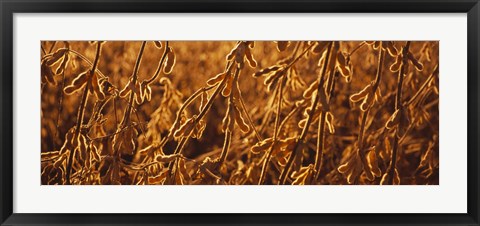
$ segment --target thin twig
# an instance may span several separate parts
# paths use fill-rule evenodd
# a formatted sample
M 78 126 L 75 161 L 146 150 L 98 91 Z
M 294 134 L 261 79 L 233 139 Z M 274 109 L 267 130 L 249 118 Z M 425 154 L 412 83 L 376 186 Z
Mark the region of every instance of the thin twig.
M 87 99 L 91 81 L 87 81 L 87 83 L 85 87 L 83 92 L 79 110 L 77 116 L 77 120 L 74 138 L 75 139 L 79 138 L 82 122 L 83 124 L 83 119 L 86 105 L 87 103 Z M 71 184 L 70 178 L 72 167 L 72 163 L 74 162 L 73 158 L 75 150 L 70 150 L 69 159 L 68 157 L 67 163 L 66 182 L 67 184 Z M 91 80 L 93 76 L 92 75 L 95 71 L 99 62 L 102 45 L 102 43 L 98 42 L 97 44 L 95 60 L 91 70 L 90 71 L 90 79 L 88 80 Z
M 250 126 L 254 132 L 255 135 L 258 141 L 261 141 L 262 139 L 251 118 L 248 111 L 247 110 L 246 106 L 243 99 L 242 94 L 243 93 L 239 92 L 239 101 L 242 106 L 243 111 L 247 118 L 247 120 L 250 125 Z
M 59 99 L 59 105 L 57 113 L 56 125 L 56 129 L 55 133 L 54 138 L 57 138 L 59 130 L 60 124 L 60 119 L 61 113 L 63 109 L 63 101 L 64 95 L 63 90 L 65 86 L 65 74 L 66 66 L 67 64 L 62 65 L 64 66 L 62 72 L 62 83 L 60 88 L 58 92 L 60 96 Z M 54 141 L 54 145 L 55 147 L 55 143 Z M 66 54 L 68 54 L 67 52 Z
M 132 79 L 131 84 L 133 84 L 133 88 L 137 82 L 138 75 L 138 71 L 140 66 L 146 42 L 147 41 L 143 41 L 140 48 L 139 54 L 138 54 L 137 58 L 132 75 Z M 130 92 L 129 101 L 130 104 L 128 105 L 123 117 L 120 128 L 124 127 L 128 124 L 130 120 L 131 110 L 132 109 L 134 104 L 135 90 L 131 90 Z
M 53 50 L 57 43 L 57 41 L 54 41 L 54 42 L 51 46 L 48 52 L 48 54 L 52 53 Z
M 404 106 L 408 106 L 412 104 L 419 96 L 428 86 L 428 85 L 431 81 L 433 79 L 437 76 L 438 76 L 439 70 L 438 71 L 438 66 L 437 64 L 434 70 L 422 85 L 419 89 L 404 105 Z
M 351 56 L 353 54 L 362 47 L 365 46 L 366 42 L 364 41 L 362 42 L 358 45 L 349 53 L 348 52 L 348 56 Z
M 281 107 L 283 99 L 283 90 L 285 78 L 287 76 L 282 76 L 279 86 L 277 109 L 277 112 L 275 120 L 273 138 L 272 144 L 267 153 L 267 157 L 265 159 L 263 163 L 261 172 L 260 177 L 258 183 L 260 185 L 264 183 L 266 173 L 268 165 L 274 149 L 277 144 L 280 122 L 281 111 Z
M 314 113 L 320 98 L 321 92 L 325 79 L 324 79 L 326 72 L 327 67 L 332 57 L 331 53 L 333 48 L 334 43 L 330 42 L 326 55 L 326 59 L 319 78 L 319 83 L 317 89 L 317 94 L 314 98 L 311 109 L 310 113 L 307 117 L 307 121 L 303 129 L 301 134 L 296 143 L 287 161 L 287 163 L 280 176 L 279 180 L 279 184 L 285 184 L 286 180 L 288 176 L 298 151 L 303 146 L 305 138 L 306 138 L 307 132 L 313 119 Z
M 400 70 L 398 74 L 398 78 L 396 98 L 395 105 L 395 111 L 399 111 L 398 113 L 399 121 L 401 122 L 403 117 L 402 110 L 403 112 L 403 106 L 401 100 L 402 88 L 404 75 L 407 71 L 408 61 L 407 53 L 408 54 L 411 41 L 407 41 L 406 45 L 402 48 L 402 65 Z M 388 177 L 387 184 L 393 185 L 395 176 L 396 166 L 397 154 L 399 146 L 399 132 L 402 128 L 401 127 L 401 123 L 399 123 L 395 130 L 394 142 L 393 144 L 391 161 L 388 169 L 387 170 Z

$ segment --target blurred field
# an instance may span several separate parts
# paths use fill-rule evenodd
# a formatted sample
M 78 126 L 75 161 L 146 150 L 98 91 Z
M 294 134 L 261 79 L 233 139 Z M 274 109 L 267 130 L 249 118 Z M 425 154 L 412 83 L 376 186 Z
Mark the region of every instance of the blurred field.
M 84 41 L 43 41 L 42 46 L 41 143 L 42 157 L 42 184 L 208 184 L 231 185 L 256 184 L 405 184 L 423 185 L 439 183 L 439 109 L 439 95 L 438 42 L 430 41 L 369 42 L 354 41 L 326 42 L 303 41 L 281 42 L 266 41 L 250 42 L 186 41 L 152 42 L 128 41 L 88 42 Z

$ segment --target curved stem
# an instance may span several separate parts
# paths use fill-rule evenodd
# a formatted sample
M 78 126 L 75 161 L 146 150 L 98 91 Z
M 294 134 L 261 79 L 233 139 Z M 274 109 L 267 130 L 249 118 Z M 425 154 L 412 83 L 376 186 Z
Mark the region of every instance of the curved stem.
M 217 165 L 219 168 L 223 164 L 227 157 L 229 148 L 230 148 L 231 140 L 233 135 L 233 131 L 227 130 L 225 134 L 224 144 L 223 145 L 221 154 L 219 158 L 219 161 Z
M 326 113 L 328 112 L 322 112 L 318 123 L 317 140 L 317 149 L 314 168 L 314 172 L 315 172 L 312 178 L 312 184 L 316 181 L 320 173 L 320 172 L 322 165 L 324 150 L 325 130 L 325 125 Z
M 93 63 L 88 60 L 85 56 L 78 52 L 72 49 L 68 49 L 68 52 L 75 54 L 77 56 L 89 65 L 93 67 Z M 95 68 L 95 71 L 99 73 L 102 77 L 108 77 L 106 76 L 97 68 Z
M 294 106 L 293 106 L 291 111 L 285 116 L 280 124 L 279 129 L 279 131 L 281 131 L 288 121 L 294 114 L 300 110 L 300 107 Z
M 248 122 L 252 128 L 256 137 L 258 141 L 261 141 L 262 139 L 251 118 L 244 102 L 243 97 L 241 92 L 239 92 L 239 101 L 242 106 L 243 111 L 247 118 Z
M 407 41 L 406 45 L 403 47 L 402 52 L 403 57 L 402 61 L 402 65 L 400 70 L 398 74 L 398 80 L 396 97 L 395 106 L 395 111 L 399 111 L 398 116 L 400 121 L 402 120 L 403 116 L 402 112 L 403 106 L 401 102 L 401 98 L 404 74 L 406 73 L 408 63 L 408 59 L 407 55 L 409 51 L 410 41 Z M 397 155 L 399 144 L 399 132 L 402 128 L 401 129 L 401 124 L 400 122 L 395 130 L 394 142 L 393 145 L 391 161 L 388 170 L 388 179 L 387 183 L 393 185 L 394 181 L 396 166 Z
M 269 121 L 273 110 L 271 109 L 274 109 L 274 104 L 277 98 L 278 86 L 275 86 L 272 97 L 268 102 L 267 112 L 266 112 L 259 129 L 260 133 L 264 132 L 265 129 Z
M 159 146 L 162 147 L 173 137 L 176 128 L 174 127 L 178 124 L 181 117 L 182 112 L 203 92 L 205 92 L 215 87 L 216 86 L 208 86 L 199 89 L 193 94 L 185 101 L 177 112 L 176 118 L 168 135 L 161 140 Z M 231 70 L 233 63 L 228 63 L 225 68 L 225 72 L 227 73 Z M 226 79 L 223 79 L 222 84 L 226 83 Z M 215 94 L 217 90 L 213 92 L 215 96 L 219 93 Z M 217 89 L 219 89 L 222 85 L 221 86 L 217 86 Z M 213 101 L 212 97 L 209 99 Z M 201 110 L 205 110 L 205 108 Z M 225 78 L 227 78 L 226 75 Z
M 57 41 L 54 41 L 54 42 L 49 49 L 48 54 L 50 54 L 53 50 L 57 43 Z
M 385 57 L 384 49 L 383 51 L 381 45 L 379 48 L 379 57 L 378 61 L 376 77 L 373 85 L 372 90 L 369 94 L 371 97 L 369 98 L 375 98 L 375 94 L 378 87 L 380 83 L 384 59 Z M 363 153 L 363 140 L 365 123 L 367 116 L 368 118 L 368 113 L 370 109 L 368 109 L 363 113 L 362 118 L 362 122 L 359 133 L 358 140 L 358 146 L 361 153 Z
M 54 138 L 55 139 L 57 138 L 60 126 L 60 121 L 61 113 L 63 109 L 63 99 L 64 95 L 63 90 L 65 86 L 65 72 L 67 63 L 63 65 L 62 76 L 62 83 L 60 88 L 58 92 L 59 97 L 60 95 L 58 105 L 59 105 L 57 113 L 56 124 L 56 128 Z M 55 142 L 53 142 L 54 146 L 54 150 L 55 148 Z
M 158 66 L 155 73 L 154 74 L 151 78 L 145 81 L 147 83 L 145 84 L 150 84 L 152 82 L 157 78 L 160 73 L 161 69 L 167 54 L 169 50 L 169 42 L 167 41 L 166 40 L 165 49 L 162 56 Z
M 362 112 L 362 118 L 360 127 L 359 132 L 358 140 L 357 140 L 359 151 L 360 149 L 360 155 L 363 156 L 364 154 L 363 150 L 364 138 L 363 138 L 364 136 L 366 120 L 368 116 L 370 109 L 368 109 L 364 112 Z
M 95 59 L 91 70 L 90 71 L 90 75 L 83 92 L 79 110 L 77 114 L 77 120 L 74 138 L 75 140 L 79 138 L 82 122 L 83 124 L 83 119 L 89 91 L 91 80 L 93 76 L 92 75 L 96 69 L 99 61 L 102 44 L 98 41 L 97 46 Z M 67 184 L 71 184 L 70 178 L 72 167 L 74 154 L 75 150 L 70 150 L 70 152 L 69 157 L 67 161 L 66 178 L 66 182 Z
M 180 154 L 182 151 L 185 145 L 191 137 L 191 133 L 193 132 L 193 128 L 195 128 L 200 121 L 205 115 L 211 107 L 212 106 L 215 99 L 221 91 L 224 88 L 229 75 L 227 74 L 220 84 L 217 85 L 217 87 L 211 97 L 208 101 L 205 106 L 199 114 L 198 116 L 191 127 L 192 128 L 188 135 L 185 137 L 183 137 L 177 146 L 173 154 Z M 170 174 L 172 173 L 172 169 L 175 164 L 169 164 Z M 239 73 L 239 70 L 237 70 L 236 73 Z
M 171 129 L 169 130 L 169 134 L 160 141 L 160 147 L 164 146 L 168 140 L 169 140 L 173 137 L 175 130 L 175 125 L 178 124 L 181 117 L 182 112 L 197 98 L 204 92 L 208 91 L 213 88 L 215 87 L 213 86 L 209 87 L 204 87 L 199 89 L 195 92 L 185 101 L 177 112 L 177 115 L 175 120 L 173 124 Z
M 134 97 L 135 93 L 134 90 L 130 90 L 129 102 L 130 104 L 128 105 L 123 117 L 120 128 L 122 128 L 126 127 L 130 120 L 130 117 L 131 113 L 134 103 Z M 143 41 L 134 67 L 134 72 L 133 70 L 131 85 L 132 83 L 135 87 L 136 82 L 137 84 L 138 72 L 143 54 L 146 43 L 146 41 Z
M 365 168 L 368 164 L 368 163 L 366 159 L 366 155 L 364 145 L 364 140 L 365 126 L 368 115 L 369 112 L 371 107 L 368 107 L 366 111 L 362 113 L 362 119 L 357 142 L 358 147 L 357 152 Z M 368 95 L 370 95 L 370 98 L 375 98 L 375 94 L 380 83 L 382 72 L 383 64 L 385 56 L 385 52 L 382 48 L 383 43 L 382 42 L 379 48 L 379 53 L 376 77 L 373 85 L 372 90 Z
M 295 57 L 296 54 L 299 48 L 301 43 L 299 42 L 295 47 L 293 53 L 289 59 L 294 59 L 286 66 L 285 66 L 284 70 L 288 70 L 289 69 L 302 57 L 315 45 L 313 43 L 309 46 L 305 48 L 305 49 L 299 56 Z M 272 111 L 268 110 L 263 120 L 260 128 L 260 132 L 261 132 L 265 129 L 268 122 L 270 118 Z M 269 100 L 269 106 L 271 106 L 267 109 L 273 109 L 273 104 L 275 103 L 279 89 L 276 85 L 273 92 L 273 100 L 272 98 L 270 102 Z
M 323 109 L 330 109 L 330 102 L 332 95 L 334 87 L 335 73 L 335 69 L 331 67 L 326 89 L 328 94 L 325 101 L 328 106 L 323 106 L 321 114 L 319 121 L 317 133 L 317 148 L 314 166 L 314 174 L 311 183 L 315 183 L 320 173 L 322 166 L 324 152 L 325 134 L 325 130 L 326 116 L 329 111 Z M 337 53 L 332 53 L 335 54 Z M 334 122 L 329 122 L 332 123 Z
M 274 149 L 276 145 L 279 133 L 280 120 L 281 112 L 281 107 L 283 100 L 283 90 L 285 78 L 285 76 L 284 75 L 281 79 L 279 86 L 278 99 L 277 108 L 277 112 L 275 120 L 275 124 L 272 144 L 267 153 L 267 156 L 264 161 L 262 167 L 260 178 L 258 184 L 260 185 L 264 183 L 264 181 L 268 165 Z
M 348 52 L 348 56 L 351 56 L 353 54 L 362 47 L 365 46 L 366 42 L 364 41 L 362 42 L 357 46 L 349 53 Z
M 428 86 L 428 85 L 433 78 L 437 76 L 439 72 L 438 67 L 438 65 L 437 64 L 434 70 L 422 85 L 416 93 L 412 96 L 408 102 L 404 104 L 404 106 L 408 106 L 412 104 L 412 103 L 416 101 L 416 100 L 420 95 Z
M 314 46 L 313 42 L 311 45 L 306 48 L 305 49 L 302 53 L 298 56 L 290 63 L 286 66 L 286 70 L 287 69 L 291 67 L 300 59 Z
M 42 45 L 39 46 L 41 46 L 41 50 L 43 54 L 44 55 L 48 54 L 47 53 Z
M 225 160 L 226 160 L 230 146 L 232 137 L 233 135 L 233 131 L 229 130 L 230 126 L 228 124 L 226 129 L 225 134 L 224 144 L 222 148 L 222 150 L 217 166 L 219 169 Z M 238 85 L 237 82 L 240 69 L 240 65 L 239 67 L 238 65 L 232 82 L 232 89 L 236 89 Z M 233 112 L 234 105 L 234 101 L 233 96 L 234 98 L 234 93 L 235 92 L 231 91 L 229 97 L 229 101 L 228 99 L 229 104 L 228 108 L 231 108 L 226 112 Z M 226 117 L 230 117 L 230 119 L 228 123 L 235 123 L 233 118 L 231 118 L 231 115 Z
M 313 119 L 314 114 L 318 103 L 320 98 L 321 92 L 325 79 L 326 70 L 332 57 L 331 53 L 333 48 L 334 43 L 330 42 L 327 52 L 327 55 L 324 66 L 320 75 L 319 82 L 317 89 L 317 94 L 314 98 L 311 109 L 310 113 L 307 118 L 307 121 L 297 142 L 294 147 L 291 154 L 288 159 L 287 163 L 279 178 L 279 184 L 285 184 L 287 178 L 296 156 L 299 149 L 303 146 L 308 130 Z

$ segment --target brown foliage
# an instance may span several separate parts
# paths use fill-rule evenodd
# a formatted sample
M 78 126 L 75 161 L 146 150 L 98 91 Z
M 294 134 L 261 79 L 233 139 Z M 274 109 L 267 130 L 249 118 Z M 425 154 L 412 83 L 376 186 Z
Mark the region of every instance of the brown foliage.
M 247 184 L 439 184 L 439 89 L 438 42 L 424 41 L 247 41 L 230 42 L 210 41 L 201 42 L 137 41 L 88 42 L 76 41 L 46 41 L 41 43 L 43 51 L 41 60 L 42 92 L 42 131 L 41 174 L 42 184 L 133 184 L 137 185 L 192 184 L 242 185 Z

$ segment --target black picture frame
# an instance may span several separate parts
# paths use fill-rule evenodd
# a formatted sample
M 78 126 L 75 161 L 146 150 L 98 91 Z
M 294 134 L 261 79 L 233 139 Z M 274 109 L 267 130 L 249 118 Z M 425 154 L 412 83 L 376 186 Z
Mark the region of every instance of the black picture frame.
M 479 52 L 480 5 L 478 0 L 379 0 L 299 0 L 188 0 L 86 0 L 82 1 L 50 0 L 0 0 L 1 18 L 0 66 L 1 70 L 0 83 L 0 162 L 0 201 L 0 225 L 65 225 L 69 224 L 90 225 L 209 225 L 217 224 L 226 225 L 272 225 L 276 224 L 291 225 L 323 224 L 348 225 L 428 225 L 479 225 L 479 165 L 480 161 L 478 153 L 479 125 L 478 117 L 479 111 Z M 13 88 L 13 13 L 84 13 L 82 12 L 95 13 L 208 13 L 348 13 L 467 13 L 468 35 L 468 139 L 468 213 L 464 214 L 253 214 L 94 214 L 33 214 L 13 213 L 13 130 L 14 113 L 13 108 Z

